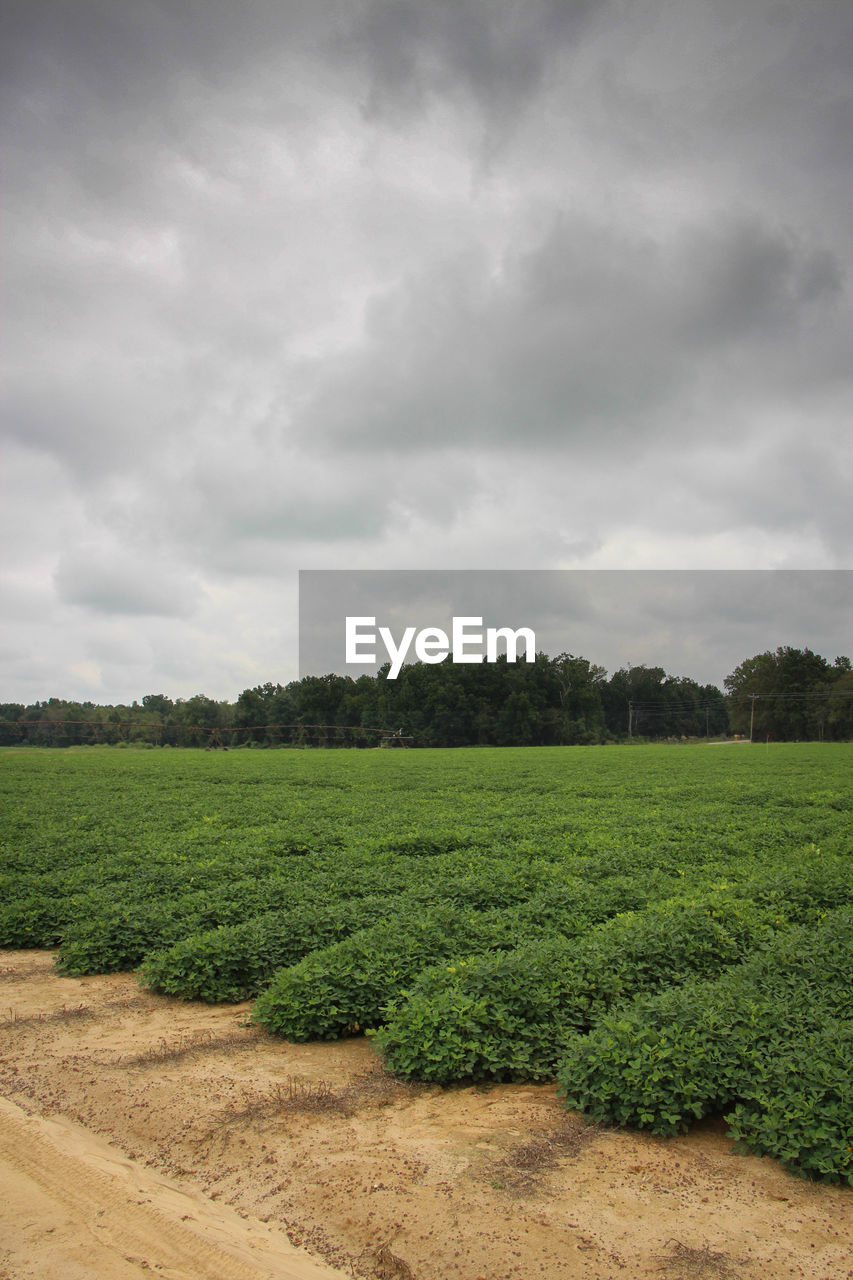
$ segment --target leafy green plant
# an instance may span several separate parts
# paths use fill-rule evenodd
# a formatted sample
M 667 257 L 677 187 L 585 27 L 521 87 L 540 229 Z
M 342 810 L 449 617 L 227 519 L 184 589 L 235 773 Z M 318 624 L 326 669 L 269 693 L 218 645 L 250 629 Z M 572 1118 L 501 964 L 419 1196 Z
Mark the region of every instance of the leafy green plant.
M 339 899 L 323 905 L 305 904 L 284 911 L 267 913 L 236 925 L 228 925 L 182 938 L 166 949 L 148 956 L 140 972 L 140 981 L 154 990 L 184 999 L 201 999 L 210 1003 L 245 1000 L 261 992 L 277 970 L 296 963 L 312 951 L 323 948 L 383 918 L 392 910 L 388 899 L 374 895 L 366 898 Z
M 752 1077 L 741 1083 L 738 1102 L 728 1116 L 729 1132 L 738 1145 L 757 1154 L 774 1156 L 787 1168 L 802 1175 L 853 1186 L 853 1020 L 829 1018 L 820 1027 L 807 1031 L 755 1062 Z
M 741 959 L 769 932 L 770 918 L 745 901 L 718 899 L 703 903 L 674 902 L 641 913 L 618 916 L 574 939 L 554 937 L 525 945 L 507 953 L 454 959 L 450 964 L 424 971 L 409 991 L 388 1010 L 387 1023 L 377 1034 L 376 1040 L 387 1066 L 399 1075 L 445 1083 L 460 1079 L 552 1079 L 566 1039 L 576 1030 L 590 1028 L 611 1006 L 638 992 L 679 984 L 693 975 L 715 973 Z
M 772 938 L 752 956 L 714 981 L 697 981 L 641 999 L 604 1016 L 588 1034 L 576 1034 L 567 1044 L 557 1078 L 566 1107 L 584 1111 L 591 1119 L 671 1134 L 683 1131 L 694 1119 L 736 1104 L 730 1118 L 736 1134 L 746 1146 L 774 1155 L 793 1169 L 824 1177 L 850 1177 L 850 1067 L 838 1068 L 853 1025 L 853 997 L 849 980 L 853 955 L 853 910 L 846 906 L 826 915 L 816 927 L 800 926 Z

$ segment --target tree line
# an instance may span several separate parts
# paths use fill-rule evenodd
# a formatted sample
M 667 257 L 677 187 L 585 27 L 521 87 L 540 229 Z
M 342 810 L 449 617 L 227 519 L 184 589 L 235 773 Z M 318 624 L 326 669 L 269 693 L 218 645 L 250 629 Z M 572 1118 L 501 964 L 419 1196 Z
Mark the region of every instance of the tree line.
M 391 682 L 386 664 L 375 676 L 310 676 L 286 685 L 267 683 L 242 691 L 235 702 L 217 701 L 202 694 L 174 701 L 164 694 L 149 694 L 129 705 L 107 706 L 52 698 L 29 705 L 0 703 L 0 745 L 113 745 L 266 747 L 410 745 L 424 747 L 602 744 L 607 742 L 711 737 L 736 733 L 760 740 L 853 739 L 853 675 L 849 658 L 837 657 L 832 664 L 812 651 L 785 647 L 744 660 L 724 681 L 725 690 L 667 674 L 662 667 L 630 666 L 609 675 L 604 668 L 567 652 L 552 658 L 540 652 L 533 663 L 511 663 L 503 656 L 496 663 L 409 665 Z

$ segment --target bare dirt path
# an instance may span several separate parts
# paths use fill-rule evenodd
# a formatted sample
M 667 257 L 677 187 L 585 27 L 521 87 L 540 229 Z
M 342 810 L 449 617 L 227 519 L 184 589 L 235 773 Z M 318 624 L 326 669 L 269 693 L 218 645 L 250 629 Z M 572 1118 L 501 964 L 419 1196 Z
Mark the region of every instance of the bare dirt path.
M 74 1122 L 30 1116 L 8 1100 L 0 1099 L 0 1182 L 3 1206 L 0 1210 L 7 1270 L 39 1280 L 84 1280 L 88 1277 L 134 1277 L 142 1270 L 153 1270 L 170 1280 L 220 1280 L 224 1276 L 238 1280 L 267 1280 L 278 1276 L 292 1280 L 328 1280 L 340 1273 L 306 1258 L 261 1222 L 252 1222 L 226 1206 L 216 1205 L 198 1192 L 174 1183 L 123 1157 L 114 1148 Z
M 392 1280 L 703 1280 L 789 1280 L 853 1280 L 853 1195 L 849 1190 L 807 1183 L 788 1175 L 774 1161 L 735 1155 L 719 1124 L 674 1141 L 588 1128 L 561 1109 L 551 1086 L 491 1086 L 446 1090 L 405 1086 L 381 1072 L 366 1041 L 308 1045 L 284 1045 L 245 1025 L 246 1006 L 186 1005 L 140 991 L 132 975 L 68 979 L 55 974 L 47 952 L 0 952 L 0 1280 L 126 1280 L 152 1273 L 168 1280 L 317 1280 L 334 1274 Z

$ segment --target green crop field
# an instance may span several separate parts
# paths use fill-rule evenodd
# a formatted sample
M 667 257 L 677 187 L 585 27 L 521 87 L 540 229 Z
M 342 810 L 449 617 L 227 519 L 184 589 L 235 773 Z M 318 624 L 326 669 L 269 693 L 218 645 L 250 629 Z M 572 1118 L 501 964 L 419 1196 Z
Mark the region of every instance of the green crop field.
M 370 1032 L 388 1067 L 402 1077 L 447 1083 L 463 1080 L 556 1080 L 564 1103 L 598 1120 L 674 1134 L 707 1113 L 723 1112 L 738 1143 L 805 1175 L 853 1184 L 853 744 L 773 744 L 381 751 L 1 750 L 0 947 L 56 947 L 58 968 L 70 975 L 134 969 L 156 992 L 209 1002 L 254 999 L 251 1016 L 269 1031 L 296 1041 Z

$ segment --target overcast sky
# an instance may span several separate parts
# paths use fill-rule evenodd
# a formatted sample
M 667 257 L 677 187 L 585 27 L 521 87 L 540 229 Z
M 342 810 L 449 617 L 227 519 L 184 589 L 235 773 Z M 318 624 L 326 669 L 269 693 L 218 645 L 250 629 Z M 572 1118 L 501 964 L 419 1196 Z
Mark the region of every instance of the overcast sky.
M 2 615 L 0 701 L 73 696 L 107 703 L 159 692 L 233 699 L 244 687 L 296 676 L 298 569 L 838 569 L 853 565 L 853 385 L 851 279 L 853 252 L 853 8 L 832 0 L 320 0 L 2 0 L 0 38 L 3 181 Z M 757 648 L 807 644 L 831 658 L 819 611 L 796 598 Z

